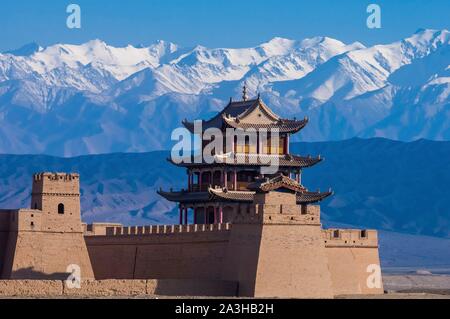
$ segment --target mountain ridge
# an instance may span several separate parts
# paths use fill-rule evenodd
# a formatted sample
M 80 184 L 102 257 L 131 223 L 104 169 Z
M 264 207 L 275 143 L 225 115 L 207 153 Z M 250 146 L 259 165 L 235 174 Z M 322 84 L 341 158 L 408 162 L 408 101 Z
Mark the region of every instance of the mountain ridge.
M 392 141 L 382 138 L 364 139 L 354 138 L 346 141 L 297 143 L 291 144 L 291 153 L 302 155 L 322 156 L 325 160 L 321 163 L 303 171 L 303 184 L 311 190 L 332 188 L 335 195 L 321 203 L 323 220 L 328 223 L 342 223 L 397 232 L 450 238 L 450 213 L 450 195 L 447 185 L 450 178 L 450 142 L 430 141 L 424 139 L 413 142 Z M 159 189 L 180 189 L 186 186 L 186 173 L 184 169 L 175 167 L 166 160 L 169 153 L 165 150 L 146 153 L 119 153 L 62 158 L 46 155 L 0 155 L 0 207 L 28 207 L 31 175 L 40 171 L 76 172 L 81 174 L 83 217 L 85 221 L 118 221 L 126 224 L 169 223 L 177 222 L 177 211 L 175 205 L 164 200 L 155 193 Z
M 380 137 L 408 141 L 424 138 L 450 141 L 450 31 L 423 29 L 408 37 L 392 43 L 367 47 L 357 42 L 349 44 L 327 37 L 317 37 L 300 40 L 276 38 L 251 48 L 208 48 L 201 46 L 183 48 L 170 42 L 158 41 L 146 46 L 133 46 L 113 47 L 100 40 L 93 40 L 79 45 L 57 44 L 43 48 L 36 43 L 20 50 L 0 53 L 0 153 L 39 153 L 68 156 L 98 153 L 148 151 L 171 148 L 170 133 L 184 119 L 205 118 L 224 107 L 231 96 L 236 97 L 241 95 L 242 86 L 246 83 L 250 95 L 260 94 L 267 104 L 283 117 L 310 117 L 310 123 L 302 132 L 294 137 L 294 141 L 316 141 L 341 140 L 356 137 Z M 118 136 L 120 130 L 124 137 Z

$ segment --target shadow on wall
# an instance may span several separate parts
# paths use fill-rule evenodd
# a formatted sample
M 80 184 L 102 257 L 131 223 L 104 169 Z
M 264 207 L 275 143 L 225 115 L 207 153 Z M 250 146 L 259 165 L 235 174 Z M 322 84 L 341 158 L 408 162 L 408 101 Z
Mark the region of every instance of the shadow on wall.
M 34 270 L 33 266 L 27 268 L 22 268 L 12 273 L 11 279 L 30 280 L 67 280 L 70 275 L 70 273 L 63 272 L 59 273 L 54 273 L 48 274 Z
M 174 296 L 202 296 L 225 297 L 233 297 L 238 296 L 238 283 L 233 281 L 211 280 L 200 280 L 178 279 L 174 280 L 170 279 L 153 280 L 154 284 L 152 288 L 149 284 L 147 293 L 155 295 Z
M 239 283 L 239 296 L 254 296 L 256 292 L 256 288 L 258 272 L 258 267 L 260 260 L 260 254 L 263 228 L 262 224 L 242 224 L 238 222 L 233 226 L 225 258 L 225 262 L 223 266 L 223 278 L 226 280 L 235 281 Z M 258 216 L 262 216 L 262 211 L 260 211 Z M 246 216 L 245 214 L 240 214 L 239 217 Z

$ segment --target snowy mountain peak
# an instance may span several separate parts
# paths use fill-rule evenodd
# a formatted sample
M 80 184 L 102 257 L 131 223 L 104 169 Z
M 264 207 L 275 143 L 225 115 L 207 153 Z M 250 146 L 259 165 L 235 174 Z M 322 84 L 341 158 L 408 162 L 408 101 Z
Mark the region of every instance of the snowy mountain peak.
M 275 37 L 269 41 L 259 46 L 270 56 L 279 55 L 284 55 L 291 51 L 300 44 L 299 43 L 298 41 L 288 39 L 279 37 Z
M 153 52 L 157 52 L 160 56 L 160 57 L 166 54 L 170 54 L 176 52 L 179 48 L 179 46 L 171 42 L 166 41 L 162 40 L 157 40 L 148 47 L 149 50 Z
M 404 41 L 409 43 L 413 46 L 425 52 L 427 49 L 434 49 L 442 45 L 450 43 L 450 33 L 447 29 L 441 30 L 423 29 L 417 32 L 410 37 L 405 39 Z
M 50 152 L 61 155 L 133 150 L 137 151 L 166 148 L 170 146 L 168 133 L 184 118 L 206 118 L 220 109 L 230 96 L 239 96 L 244 80 L 252 94 L 260 92 L 275 111 L 285 117 L 309 116 L 312 120 L 300 137 L 305 139 L 320 140 L 380 136 L 404 140 L 420 138 L 450 139 L 450 117 L 447 112 L 450 101 L 450 36 L 447 30 L 422 29 L 409 37 L 395 42 L 367 47 L 358 42 L 349 44 L 327 37 L 315 37 L 299 41 L 278 37 L 256 46 L 247 48 L 209 48 L 202 46 L 183 49 L 172 43 L 160 40 L 148 45 L 116 47 L 98 39 L 77 45 L 69 44 L 57 44 L 42 48 L 35 44 L 0 55 L 0 151 L 17 153 L 24 152 Z M 43 132 L 42 125 L 50 121 L 53 125 Z
M 38 44 L 34 42 L 33 42 L 23 46 L 18 49 L 4 52 L 4 54 L 10 54 L 16 56 L 29 56 L 33 54 L 42 50 L 44 49 Z

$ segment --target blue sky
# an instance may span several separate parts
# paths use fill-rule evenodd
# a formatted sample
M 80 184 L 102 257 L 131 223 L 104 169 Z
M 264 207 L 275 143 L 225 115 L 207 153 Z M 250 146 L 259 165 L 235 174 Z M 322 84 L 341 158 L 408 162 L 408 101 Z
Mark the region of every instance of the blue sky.
M 257 45 L 276 36 L 298 39 L 320 35 L 329 36 L 347 42 L 360 41 L 367 45 L 391 42 L 410 35 L 419 28 L 450 29 L 450 0 L 338 0 L 291 1 L 283 0 L 132 0 L 127 1 L 109 0 L 0 0 L 0 51 L 17 48 L 27 43 L 36 42 L 44 46 L 58 42 L 71 43 L 79 43 L 98 38 L 114 45 L 139 44 L 147 44 L 159 39 L 169 40 L 186 47 L 199 44 L 209 47 L 244 47 Z M 71 30 L 66 27 L 66 6 L 71 3 L 80 4 L 82 11 L 82 30 Z M 366 9 L 369 3 L 380 4 L 382 11 L 382 28 L 377 30 L 366 28 Z

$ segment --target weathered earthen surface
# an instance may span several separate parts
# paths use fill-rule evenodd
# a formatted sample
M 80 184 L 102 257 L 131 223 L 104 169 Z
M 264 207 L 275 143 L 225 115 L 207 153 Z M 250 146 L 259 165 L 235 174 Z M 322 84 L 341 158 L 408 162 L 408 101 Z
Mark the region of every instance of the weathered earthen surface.
M 214 231 L 183 232 L 168 234 L 138 235 L 106 236 L 89 236 L 85 237 L 96 279 L 217 279 L 221 279 L 221 273 L 223 262 L 223 254 L 226 249 L 230 230 Z
M 126 296 L 143 296 L 147 294 L 147 285 L 146 280 L 103 280 L 99 281 L 95 280 L 85 280 L 81 282 L 80 288 L 69 288 L 65 283 L 63 294 L 69 296 L 84 296 L 103 297 Z
M 47 297 L 51 298 L 55 297 L 62 298 L 66 297 L 70 298 L 87 297 L 119 297 L 170 296 L 216 296 L 233 297 L 237 295 L 237 282 L 232 282 L 212 280 L 197 280 L 169 279 L 159 280 L 156 279 L 152 280 L 83 280 L 79 288 L 69 287 L 65 281 L 53 280 L 0 280 L 0 297 Z
M 243 213 L 238 214 L 234 222 L 227 253 L 227 262 L 224 266 L 224 279 L 235 280 L 239 282 L 239 295 L 255 297 L 276 297 L 295 298 L 299 296 L 309 298 L 332 298 L 333 294 L 331 278 L 328 268 L 328 262 L 321 230 L 319 220 L 311 220 L 310 217 L 318 215 L 317 211 L 310 211 L 304 215 L 300 214 L 301 207 L 296 204 L 295 194 L 286 193 L 257 194 L 255 208 L 249 214 Z
M 11 296 L 28 297 L 46 297 L 61 296 L 63 293 L 63 282 L 56 280 L 49 280 L 45 281 L 41 280 L 0 280 L 0 296 L 13 297 Z
M 383 287 L 382 283 L 378 288 L 370 288 L 367 283 L 367 279 L 373 273 L 368 271 L 369 265 L 375 265 L 380 266 L 379 262 L 378 249 L 369 247 L 327 247 L 326 251 L 333 283 L 333 289 L 336 295 L 369 294 L 383 294 Z
M 161 279 L 157 280 L 147 280 L 147 294 L 150 295 L 177 296 L 225 296 L 232 297 L 237 296 L 238 290 L 238 283 L 230 281 L 210 280 L 192 280 L 180 279 L 176 280 L 172 279 Z
M 382 283 L 380 261 L 378 251 L 378 243 L 377 232 L 372 230 L 336 229 L 323 230 L 323 237 L 325 241 L 326 251 L 333 282 L 333 288 L 336 295 L 353 294 L 383 294 L 384 289 Z M 368 278 L 378 270 L 379 275 L 378 280 L 380 284 L 378 287 L 368 284 Z

